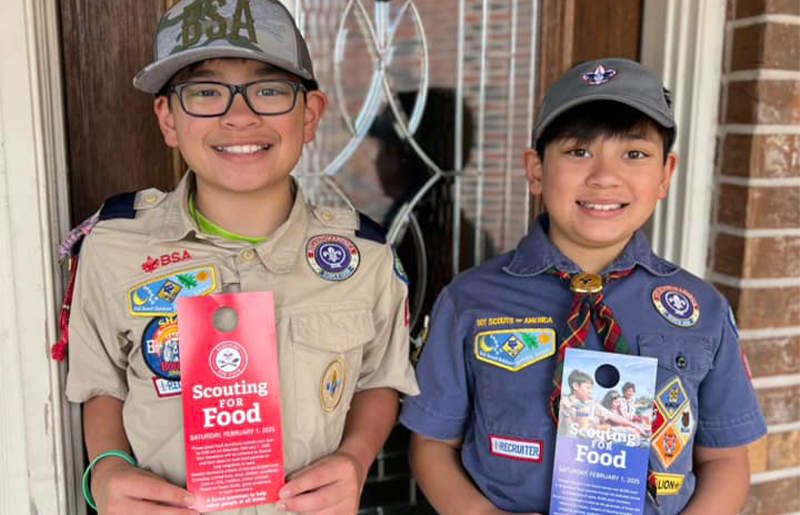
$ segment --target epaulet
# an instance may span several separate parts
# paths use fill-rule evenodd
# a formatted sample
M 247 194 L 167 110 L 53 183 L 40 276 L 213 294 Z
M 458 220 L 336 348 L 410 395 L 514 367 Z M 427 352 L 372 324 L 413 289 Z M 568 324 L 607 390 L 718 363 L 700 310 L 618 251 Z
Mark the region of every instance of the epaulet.
M 84 221 L 71 231 L 59 247 L 59 260 L 63 262 L 69 257 L 69 265 L 70 277 L 64 297 L 59 318 L 60 338 L 53 346 L 51 350 L 51 355 L 54 360 L 61 361 L 65 360 L 69 336 L 69 319 L 77 268 L 78 255 L 83 240 L 92 230 L 97 223 L 104 220 L 123 218 L 135 218 L 136 211 L 135 206 L 136 192 L 128 192 L 111 197 L 106 200 L 99 212 Z
M 382 244 L 386 244 L 386 232 L 384 228 L 365 214 L 358 212 L 359 220 L 359 227 L 355 233 L 356 237 L 367 239 Z

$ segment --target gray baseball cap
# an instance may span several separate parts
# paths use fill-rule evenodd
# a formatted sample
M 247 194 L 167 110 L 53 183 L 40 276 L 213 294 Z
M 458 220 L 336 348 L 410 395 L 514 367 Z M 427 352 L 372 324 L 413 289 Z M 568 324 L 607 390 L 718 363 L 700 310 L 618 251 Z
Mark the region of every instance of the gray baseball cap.
M 133 84 L 136 88 L 148 93 L 158 93 L 175 73 L 187 66 L 203 60 L 219 58 L 240 58 L 258 60 L 275 66 L 302 78 L 309 89 L 317 89 L 317 84 L 307 46 L 288 10 L 277 0 L 181 0 L 163 15 L 157 30 L 155 45 L 155 59 L 135 76 Z
M 566 111 L 580 105 L 600 100 L 614 101 L 627 105 L 643 113 L 665 128 L 675 128 L 675 122 L 667 101 L 662 81 L 648 68 L 634 61 L 617 58 L 611 58 L 591 61 L 580 64 L 568 71 L 551 86 L 545 96 L 533 133 L 534 145 L 553 121 Z

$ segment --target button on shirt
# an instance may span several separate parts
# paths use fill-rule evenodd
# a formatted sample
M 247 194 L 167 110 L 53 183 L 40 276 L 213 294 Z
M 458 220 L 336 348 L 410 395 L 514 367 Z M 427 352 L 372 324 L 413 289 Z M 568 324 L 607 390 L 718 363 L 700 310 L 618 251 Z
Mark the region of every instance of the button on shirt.
M 441 293 L 434 308 L 430 333 L 416 372 L 422 394 L 405 399 L 400 421 L 413 431 L 434 439 L 463 439 L 461 454 L 463 466 L 483 494 L 498 507 L 507 511 L 548 512 L 556 432 L 549 413 L 555 355 L 573 298 L 566 283 L 547 271 L 552 268 L 572 274 L 581 270 L 554 247 L 547 234 L 548 217 L 542 216 L 516 249 L 461 275 Z M 695 490 L 695 478 L 691 471 L 693 446 L 732 447 L 749 443 L 766 434 L 765 423 L 743 365 L 737 333 L 726 300 L 707 283 L 653 254 L 647 238 L 638 231 L 623 251 L 604 273 L 635 268 L 633 274 L 605 285 L 605 301 L 613 311 L 633 354 L 658 358 L 656 395 L 661 394 L 668 405 L 651 447 L 650 468 L 683 477 L 679 491 L 658 496 L 659 507 L 647 502 L 646 515 L 679 514 Z M 701 313 L 695 324 L 684 328 L 669 321 L 654 305 L 651 293 L 660 286 L 678 287 L 694 295 Z M 525 334 L 538 336 L 537 352 L 520 361 L 504 361 L 481 346 L 493 337 L 512 355 L 521 351 L 515 339 L 525 338 Z M 587 340 L 587 349 L 602 350 L 602 345 L 593 329 Z M 557 341 L 550 342 L 548 335 L 557 335 Z
M 419 391 L 408 358 L 408 330 L 405 323 L 406 284 L 394 273 L 394 259 L 390 246 L 357 236 L 358 216 L 354 211 L 333 209 L 321 211 L 306 203 L 299 189 L 288 219 L 262 243 L 253 245 L 199 232 L 188 210 L 188 194 L 193 188 L 194 176 L 189 172 L 173 193 L 146 190 L 137 194 L 135 218 L 101 221 L 85 239 L 80 257 L 70 324 L 69 367 L 67 395 L 71 402 L 84 402 L 96 396 L 111 396 L 124 401 L 124 428 L 139 464 L 175 484 L 186 485 L 180 383 L 156 376 L 151 363 L 171 365 L 178 355 L 155 357 L 142 350 L 149 337 L 148 327 L 160 316 L 172 317 L 147 311 L 170 311 L 170 294 L 177 286 L 165 286 L 168 280 L 184 288 L 195 288 L 199 294 L 271 291 L 274 295 L 280 378 L 285 468 L 287 475 L 338 449 L 350 403 L 355 392 L 384 386 L 412 395 Z M 361 257 L 354 273 L 340 281 L 329 280 L 311 266 L 307 252 L 308 241 L 318 235 L 331 235 L 351 241 Z M 338 360 L 344 373 L 341 398 L 326 404 L 321 394 L 323 379 L 329 367 Z M 271 504 L 224 513 L 245 515 L 277 513 Z M 180 283 L 180 274 L 193 280 Z

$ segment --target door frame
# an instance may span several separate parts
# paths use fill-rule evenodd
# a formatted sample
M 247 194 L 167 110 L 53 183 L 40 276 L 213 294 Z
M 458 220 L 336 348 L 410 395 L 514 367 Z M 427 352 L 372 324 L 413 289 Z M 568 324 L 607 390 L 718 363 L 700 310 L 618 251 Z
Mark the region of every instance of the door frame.
M 49 359 L 49 348 L 57 334 L 58 310 L 66 272 L 55 263 L 54 247 L 69 230 L 68 178 L 57 4 L 48 0 L 5 0 L 0 3 L 0 241 L 14 243 L 0 246 L 0 279 L 7 287 L 7 301 L 0 309 L 0 350 L 8 361 L 3 372 L 8 374 L 0 398 L 0 413 L 19 415 L 0 417 L 0 456 L 6 456 L 7 481 L 0 482 L 0 511 L 14 513 L 85 514 L 77 482 L 82 471 L 80 426 L 77 409 L 66 402 L 64 394 L 64 366 Z M 677 148 L 682 155 L 685 179 L 674 184 L 670 199 L 658 211 L 653 223 L 654 245 L 660 254 L 703 276 L 708 245 L 725 12 L 725 0 L 711 0 L 707 2 L 644 0 L 642 61 L 659 71 L 676 94 L 675 112 L 681 130 Z

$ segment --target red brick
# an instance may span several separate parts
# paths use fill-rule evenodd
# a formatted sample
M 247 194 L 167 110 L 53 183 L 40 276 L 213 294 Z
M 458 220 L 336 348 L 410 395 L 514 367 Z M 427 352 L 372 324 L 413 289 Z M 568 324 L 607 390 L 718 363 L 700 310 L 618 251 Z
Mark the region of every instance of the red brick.
M 800 226 L 800 187 L 790 186 L 764 187 L 750 187 L 727 184 L 723 184 L 719 186 L 718 207 L 718 222 L 742 228 L 795 228 Z
M 751 237 L 745 238 L 727 234 L 721 233 L 716 236 L 713 269 L 717 272 L 731 276 L 746 278 L 771 278 L 794 277 L 800 276 L 800 237 Z M 781 256 L 786 259 L 776 259 L 776 256 Z
M 735 4 L 735 14 L 736 18 L 746 18 L 766 14 L 787 14 L 800 15 L 800 3 L 795 0 L 737 0 L 728 4 Z
M 800 325 L 800 288 L 796 287 L 772 288 L 737 288 L 719 284 L 714 284 L 730 302 L 740 329 L 763 329 L 795 326 Z
M 725 119 L 726 123 L 735 124 L 783 124 L 787 125 L 800 124 L 800 111 L 797 107 L 800 103 L 800 82 L 789 80 L 763 80 L 759 81 L 742 81 L 730 82 L 728 86 L 728 103 Z
M 770 376 L 796 374 L 800 373 L 800 336 L 788 336 L 751 340 L 742 340 L 741 344 L 746 354 L 751 371 L 754 377 L 766 377 Z
M 757 390 L 757 394 L 762 411 L 768 424 L 776 424 L 797 422 L 800 418 L 800 386 L 795 385 L 786 387 Z
M 751 485 L 745 505 L 739 515 L 782 515 L 797 512 L 800 508 L 800 477 L 792 477 L 766 483 Z
M 731 66 L 731 70 L 751 70 L 761 68 L 788 70 L 800 70 L 800 25 L 775 23 L 763 23 L 737 28 L 733 34 L 733 46 Z
M 800 177 L 800 135 L 782 134 L 727 134 L 724 138 L 722 149 L 722 174 L 742 177 L 775 178 Z

